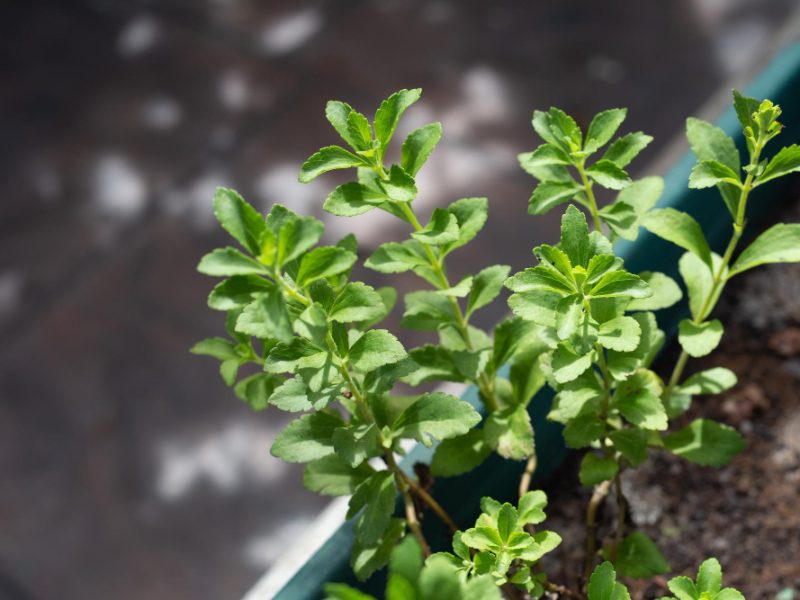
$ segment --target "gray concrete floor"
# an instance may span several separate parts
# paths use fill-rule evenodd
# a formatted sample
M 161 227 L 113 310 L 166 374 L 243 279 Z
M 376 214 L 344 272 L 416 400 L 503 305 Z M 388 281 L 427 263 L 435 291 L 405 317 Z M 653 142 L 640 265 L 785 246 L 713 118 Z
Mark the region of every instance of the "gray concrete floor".
M 536 144 L 529 122 L 531 109 L 557 104 L 585 123 L 596 110 L 619 105 L 630 106 L 628 130 L 642 129 L 658 137 L 640 165 L 656 155 L 722 81 L 753 68 L 795 3 L 791 0 L 681 0 L 657 2 L 567 0 L 546 3 L 467 0 L 322 0 L 304 3 L 285 0 L 53 0 L 6 3 L 0 9 L 0 113 L 4 143 L 0 147 L 0 573 L 0 599 L 236 599 L 271 565 L 326 501 L 302 490 L 299 470 L 270 458 L 269 443 L 286 419 L 275 411 L 251 414 L 220 381 L 214 363 L 186 353 L 193 341 L 222 331 L 221 317 L 204 306 L 212 282 L 193 271 L 199 256 L 226 239 L 213 222 L 209 203 L 215 185 L 235 186 L 263 210 L 276 200 L 317 216 L 334 177 L 305 187 L 295 182 L 299 164 L 312 151 L 335 140 L 323 116 L 324 101 L 339 97 L 370 113 L 381 98 L 397 88 L 423 86 L 425 99 L 409 113 L 407 127 L 441 119 L 446 138 L 422 175 L 421 211 L 465 195 L 489 195 L 491 216 L 485 232 L 455 259 L 454 275 L 499 261 L 523 267 L 534 244 L 554 237 L 554 218 L 528 218 L 524 212 L 533 181 L 516 167 L 515 154 Z M 389 220 L 370 215 L 350 221 L 327 219 L 330 238 L 352 230 L 360 235 L 365 256 L 381 239 L 406 235 Z M 500 307 L 483 315 L 483 325 L 500 317 Z M 419 284 L 402 277 L 406 291 Z

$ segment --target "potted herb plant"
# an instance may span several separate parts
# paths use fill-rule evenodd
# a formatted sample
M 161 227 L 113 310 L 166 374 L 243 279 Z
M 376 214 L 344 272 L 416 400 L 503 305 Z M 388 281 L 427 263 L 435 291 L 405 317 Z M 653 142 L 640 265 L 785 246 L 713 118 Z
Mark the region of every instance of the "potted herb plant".
M 654 452 L 668 452 L 702 465 L 723 466 L 745 446 L 733 428 L 704 417 L 676 429 L 672 422 L 689 408 L 693 396 L 721 392 L 736 384 L 736 373 L 720 366 L 684 377 L 687 361 L 712 353 L 723 336 L 723 324 L 711 314 L 729 280 L 764 263 L 800 262 L 800 225 L 779 223 L 745 244 L 753 191 L 800 168 L 800 146 L 779 146 L 781 108 L 769 100 L 734 94 L 733 103 L 744 150 L 721 128 L 695 118 L 687 121 L 687 135 L 696 160 L 688 179 L 690 189 L 716 189 L 732 224 L 723 251 L 713 252 L 720 235 L 675 205 L 656 208 L 664 183 L 654 176 L 632 182 L 625 168 L 652 139 L 643 132 L 618 133 L 627 111 L 615 108 L 597 114 L 585 130 L 559 108 L 534 112 L 533 127 L 543 143 L 519 157 L 521 166 L 538 180 L 528 207 L 533 216 L 564 206 L 559 244 L 535 246 L 536 265 L 512 275 L 505 265 L 490 265 L 457 282 L 447 278 L 447 258 L 475 237 L 487 219 L 488 200 L 468 197 L 435 210 L 425 224 L 415 212 L 416 176 L 443 134 L 437 122 L 416 129 L 402 142 L 400 163 L 386 164 L 385 155 L 402 114 L 420 98 L 420 90 L 400 90 L 382 103 L 371 120 L 344 102 L 329 102 L 324 113 L 344 144 L 321 148 L 304 163 L 299 178 L 305 183 L 333 170 L 353 169 L 354 179 L 330 191 L 323 208 L 342 218 L 381 209 L 408 225 L 409 238 L 382 244 L 364 263 L 382 273 L 414 272 L 425 287 L 403 298 L 403 327 L 436 333 L 437 343 L 409 349 L 379 324 L 395 306 L 396 292 L 349 279 L 358 255 L 352 234 L 331 246 L 319 246 L 323 223 L 276 204 L 264 218 L 233 190 L 219 189 L 214 199 L 216 218 L 240 246 L 215 250 L 200 260 L 199 271 L 223 279 L 209 295 L 209 307 L 226 312 L 229 337 L 201 341 L 192 351 L 220 358 L 222 377 L 256 410 L 270 404 L 298 415 L 272 445 L 273 456 L 306 466 L 304 482 L 313 492 L 350 496 L 351 529 L 343 529 L 322 551 L 341 554 L 342 542 L 353 541 L 349 565 L 360 581 L 389 564 L 386 598 L 535 598 L 547 593 L 579 598 L 626 598 L 629 592 L 615 577 L 648 578 L 670 571 L 654 540 L 629 525 L 621 472 L 638 468 Z M 537 528 L 545 519 L 546 496 L 531 483 L 554 468 L 566 447 L 582 451 L 580 483 L 593 489 L 585 511 L 584 566 L 573 581 L 550 580 L 539 560 L 562 542 L 557 532 Z M 612 244 L 618 240 L 637 241 L 641 228 L 680 250 L 677 268 L 642 271 L 643 254 L 626 262 Z M 668 587 L 676 598 L 741 598 L 736 590 L 721 587 L 720 564 L 711 558 L 701 565 L 696 580 L 673 578 Z M 676 306 L 684 298 L 676 270 L 686 290 L 689 315 L 676 323 L 681 353 L 667 372 L 654 372 L 653 363 L 676 319 L 673 311 L 663 326 L 656 312 Z M 508 287 L 511 316 L 487 332 L 471 325 L 472 314 L 494 301 Z M 474 391 L 473 403 L 440 391 L 393 394 L 399 381 L 412 387 L 442 381 L 468 383 Z M 609 499 L 616 506 L 613 533 L 598 539 L 599 509 Z M 400 463 L 410 440 L 433 450 L 429 468 L 416 473 L 409 468 L 422 457 L 415 449 Z M 327 597 L 345 599 L 370 597 L 343 583 L 325 586 Z M 495 500 L 509 498 L 509 469 L 481 477 L 508 460 L 517 465 L 513 503 Z M 600 208 L 594 195 L 597 186 L 619 192 L 613 202 Z M 237 381 L 240 366 L 254 362 L 263 370 Z M 544 388 L 554 394 L 552 405 L 537 395 Z M 312 580 L 306 591 L 319 590 L 319 580 Z

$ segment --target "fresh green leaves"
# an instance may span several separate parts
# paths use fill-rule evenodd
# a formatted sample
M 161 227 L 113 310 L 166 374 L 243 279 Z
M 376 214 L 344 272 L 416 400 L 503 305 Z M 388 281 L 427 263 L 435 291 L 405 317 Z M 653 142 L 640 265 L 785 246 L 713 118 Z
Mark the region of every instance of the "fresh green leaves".
M 592 188 L 595 183 L 607 189 L 621 190 L 631 185 L 631 179 L 624 169 L 638 153 L 648 145 L 653 138 L 640 132 L 628 134 L 616 139 L 608 148 L 604 155 L 592 164 L 587 164 L 587 159 L 610 141 L 624 120 L 627 113 L 626 109 L 610 109 L 597 114 L 589 125 L 585 136 L 574 120 L 556 107 L 546 112 L 535 111 L 532 122 L 535 132 L 546 142 L 531 152 L 522 153 L 518 157 L 521 167 L 540 181 L 529 199 L 529 214 L 545 214 L 559 204 L 574 201 L 597 214 L 598 208 Z M 630 206 L 622 203 L 612 209 L 601 212 L 598 216 L 606 221 L 611 229 L 620 228 L 635 237 L 635 229 L 631 231 L 632 224 L 637 218 L 636 211 Z
M 596 567 L 590 579 L 587 591 L 589 600 L 630 600 L 630 595 L 624 585 L 616 581 L 615 565 L 621 574 L 631 577 L 639 577 L 629 573 L 632 565 L 634 572 L 662 573 L 669 567 L 649 540 L 638 538 L 629 543 L 629 549 L 643 554 L 634 559 L 633 565 L 627 564 L 624 553 L 614 566 L 607 561 Z M 660 600 L 744 600 L 744 596 L 735 588 L 721 588 L 722 575 L 721 568 L 717 559 L 709 558 L 701 564 L 695 581 L 685 576 L 674 577 L 668 581 L 667 586 L 674 596 L 664 597 Z M 630 540 L 631 536 L 625 540 Z
M 488 496 L 481 500 L 482 513 L 477 519 L 474 527 L 455 534 L 453 541 L 454 554 L 444 553 L 439 554 L 456 567 L 460 576 L 469 581 L 474 578 L 489 575 L 498 587 L 508 582 L 538 596 L 542 593 L 542 578 L 531 574 L 531 568 L 547 553 L 555 549 L 562 541 L 556 533 L 543 530 L 531 535 L 525 526 L 538 524 L 545 520 L 544 508 L 547 502 L 545 494 L 540 491 L 531 491 L 522 496 L 517 507 L 507 503 L 501 504 Z M 511 571 L 512 563 L 522 567 L 516 574 Z
M 722 588 L 722 571 L 719 563 L 714 557 L 704 561 L 699 568 L 695 582 L 688 577 L 684 576 L 675 577 L 668 582 L 668 588 L 675 596 L 669 600 L 744 600 L 744 596 L 737 590 L 733 588 Z
M 728 278 L 760 265 L 771 263 L 779 263 L 800 262 L 800 224 L 788 224 L 780 223 L 773 226 L 763 233 L 749 246 L 740 254 L 728 273 Z
M 638 579 L 643 579 L 666 573 L 670 571 L 669 565 L 655 544 L 648 536 L 641 532 L 635 532 L 625 537 L 619 547 L 614 565 L 618 573 L 623 576 Z M 610 550 L 607 546 L 602 553 L 608 558 Z
M 744 449 L 745 443 L 742 437 L 735 429 L 708 419 L 697 419 L 683 429 L 663 437 L 664 447 L 675 454 L 695 463 L 706 466 L 723 466 Z

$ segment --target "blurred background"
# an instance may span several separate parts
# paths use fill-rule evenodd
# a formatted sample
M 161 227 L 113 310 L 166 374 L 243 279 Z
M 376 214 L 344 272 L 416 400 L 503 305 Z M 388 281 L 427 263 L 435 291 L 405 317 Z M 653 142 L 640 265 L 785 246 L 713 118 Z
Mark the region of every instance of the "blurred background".
M 300 470 L 271 458 L 267 449 L 286 419 L 275 411 L 254 414 L 221 382 L 215 361 L 187 354 L 194 341 L 223 332 L 221 314 L 206 309 L 205 298 L 214 282 L 195 273 L 198 258 L 226 239 L 212 217 L 211 198 L 216 185 L 233 186 L 263 211 L 276 201 L 327 220 L 327 240 L 355 231 L 364 257 L 382 240 L 403 238 L 408 232 L 375 212 L 348 221 L 321 215 L 321 202 L 338 180 L 331 175 L 304 187 L 295 180 L 304 157 L 336 139 L 322 112 L 327 99 L 344 99 L 370 116 L 382 97 L 401 87 L 423 87 L 424 99 L 409 112 L 400 134 L 432 120 L 443 122 L 445 138 L 420 176 L 420 212 L 464 196 L 489 196 L 491 217 L 482 235 L 454 257 L 454 275 L 500 261 L 518 269 L 530 263 L 529 248 L 556 236 L 553 219 L 525 216 L 533 180 L 518 168 L 515 155 L 538 144 L 529 123 L 532 109 L 559 105 L 584 124 L 601 108 L 630 106 L 624 131 L 645 130 L 657 139 L 632 167 L 635 176 L 654 169 L 689 114 L 697 114 L 724 82 L 745 81 L 781 40 L 796 0 L 676 0 L 669 2 L 585 1 L 531 2 L 464 0 L 124 0 L 29 0 L 3 3 L 0 12 L 0 96 L 3 142 L 0 152 L 0 598 L 4 600 L 163 599 L 238 599 L 280 558 L 327 502 L 303 490 Z M 484 326 L 501 317 L 502 305 L 482 313 Z M 399 279 L 405 291 L 419 287 L 417 280 Z M 371 272 L 363 274 L 371 282 L 386 283 Z

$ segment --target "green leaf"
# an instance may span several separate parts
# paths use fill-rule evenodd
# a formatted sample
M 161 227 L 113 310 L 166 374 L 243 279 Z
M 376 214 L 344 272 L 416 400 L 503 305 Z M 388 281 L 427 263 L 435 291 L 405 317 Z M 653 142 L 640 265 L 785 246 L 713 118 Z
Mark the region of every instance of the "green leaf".
M 388 331 L 380 329 L 366 331 L 352 346 L 348 358 L 355 368 L 363 373 L 367 373 L 382 366 L 398 362 L 404 359 L 407 355 L 401 343 Z
M 633 467 L 641 465 L 647 458 L 648 433 L 642 429 L 634 428 L 627 428 L 611 432 L 609 436 L 614 446 Z
M 257 373 L 243 379 L 236 384 L 234 391 L 239 398 L 248 403 L 253 410 L 258 411 L 265 409 L 271 396 L 281 380 L 275 376 L 264 373 Z
M 364 581 L 373 573 L 384 566 L 388 561 L 391 553 L 397 543 L 404 535 L 406 529 L 405 520 L 395 518 L 390 520 L 389 524 L 382 538 L 376 543 L 372 545 L 365 545 L 357 539 L 353 547 L 350 564 L 356 576 L 360 581 Z
M 382 149 L 385 149 L 392 137 L 397 126 L 399 119 L 408 107 L 420 99 L 422 90 L 417 88 L 409 90 L 405 89 L 396 92 L 383 101 L 376 112 L 374 120 L 374 129 L 377 140 L 381 142 Z
M 587 486 L 595 485 L 603 481 L 609 480 L 614 478 L 618 471 L 618 465 L 615 459 L 611 457 L 601 457 L 591 452 L 587 452 L 584 456 L 581 462 L 579 474 L 579 478 L 582 485 Z
M 348 322 L 365 321 L 380 317 L 385 314 L 385 307 L 381 295 L 372 287 L 360 282 L 353 282 L 347 284 L 336 298 L 328 313 L 330 320 L 344 323 Z
M 596 567 L 590 578 L 588 589 L 588 600 L 630 600 L 630 596 L 626 588 L 620 583 L 616 581 L 616 574 L 611 563 L 607 561 Z
M 629 311 L 652 311 L 667 308 L 680 301 L 683 295 L 680 287 L 673 279 L 662 273 L 658 272 L 643 272 L 638 275 L 651 288 L 652 294 L 649 298 L 637 299 L 632 300 L 626 308 Z
M 591 351 L 583 355 L 578 355 L 568 349 L 561 343 L 554 352 L 551 363 L 554 377 L 558 383 L 566 383 L 575 379 L 591 367 L 593 354 Z
M 580 129 L 574 119 L 558 108 L 551 107 L 547 113 L 550 131 L 554 134 L 557 141 L 567 150 L 574 148 L 580 148 L 582 144 L 582 135 Z
M 760 265 L 770 263 L 779 263 L 800 262 L 800 224 L 790 224 L 780 223 L 773 226 L 756 238 L 739 256 L 728 274 L 728 278 Z
M 294 378 L 285 380 L 280 386 L 276 388 L 269 400 L 271 404 L 282 410 L 290 412 L 300 412 L 312 409 L 312 404 L 308 399 L 306 386 L 301 379 Z
M 590 243 L 588 230 L 588 226 L 585 215 L 577 208 L 573 205 L 568 207 L 561 220 L 561 227 L 559 248 L 567 255 L 573 267 L 578 266 L 586 267 L 590 257 Z
M 584 313 L 583 300 L 580 295 L 576 294 L 564 298 L 556 305 L 556 334 L 559 340 L 567 340 L 577 333 L 579 327 L 584 321 Z M 590 341 L 591 346 L 594 341 Z
M 600 344 L 606 348 L 622 352 L 635 350 L 638 346 L 641 333 L 640 327 L 637 321 L 631 317 L 625 316 L 620 316 L 600 324 L 598 335 L 598 340 Z
M 668 581 L 667 585 L 671 592 L 676 596 L 677 600 L 697 600 L 698 596 L 698 593 L 694 584 L 690 578 L 685 576 L 673 577 Z
M 640 152 L 652 142 L 653 137 L 642 132 L 633 132 L 619 138 L 612 143 L 604 154 L 603 159 L 610 160 L 622 168 L 626 167 Z
M 353 494 L 356 488 L 374 473 L 372 467 L 365 463 L 356 468 L 351 467 L 340 460 L 337 456 L 333 454 L 309 463 L 305 467 L 303 482 L 306 488 L 313 492 L 330 496 L 343 496 Z
M 372 130 L 368 120 L 363 114 L 353 110 L 348 116 L 347 121 L 347 127 L 349 135 L 353 143 L 353 148 L 360 151 L 366 151 L 371 150 L 372 144 Z
M 615 567 L 621 576 L 637 579 L 644 579 L 670 572 L 670 566 L 651 539 L 642 532 L 634 532 L 624 538 L 618 549 Z M 609 553 L 604 548 L 604 554 Z
M 760 103 L 757 99 L 744 96 L 736 90 L 733 90 L 733 102 L 735 111 L 738 119 L 743 129 L 749 128 L 753 128 L 755 124 L 753 120 L 753 113 L 758 111 Z
M 586 138 L 584 145 L 584 150 L 588 152 L 594 152 L 609 142 L 620 126 L 625 119 L 627 114 L 627 109 L 621 108 L 616 108 L 603 111 L 597 114 L 592 120 L 587 131 Z
M 501 456 L 514 460 L 525 460 L 534 453 L 534 434 L 527 408 L 523 405 L 517 405 L 508 408 L 492 412 L 487 419 L 484 428 L 485 438 L 496 450 Z
M 722 367 L 717 367 L 696 373 L 688 378 L 679 386 L 678 391 L 682 393 L 691 395 L 706 394 L 717 394 L 725 391 L 735 386 L 737 382 L 737 377 L 735 373 L 729 369 Z
M 367 212 L 379 206 L 385 200 L 385 196 L 358 182 L 348 182 L 337 187 L 330 193 L 324 202 L 323 209 L 332 214 L 345 217 L 356 216 Z
M 564 438 L 566 443 L 569 448 L 578 449 L 589 445 L 601 437 L 605 431 L 605 424 L 594 415 L 583 415 L 570 420 L 564 430 Z
M 336 455 L 351 467 L 357 467 L 369 458 L 380 455 L 383 449 L 380 444 L 378 427 L 373 422 L 372 424 L 352 425 L 335 430 L 332 439 Z
M 692 320 L 684 319 L 679 324 L 679 333 L 678 338 L 681 346 L 691 357 L 701 357 L 709 354 L 717 347 L 723 334 L 723 327 L 721 322 L 717 319 L 699 324 L 695 324 Z
M 246 256 L 238 250 L 232 247 L 217 248 L 204 256 L 198 265 L 197 270 L 201 273 L 206 275 L 227 277 L 237 275 L 265 274 L 268 271 L 260 263 Z
M 644 429 L 653 430 L 666 430 L 668 423 L 667 415 L 660 399 L 661 387 L 659 380 L 655 374 L 645 369 L 640 369 L 618 385 L 614 398 L 614 404 L 629 422 Z
M 277 339 L 284 342 L 290 341 L 293 335 L 292 327 L 286 304 L 282 295 L 277 289 L 273 289 L 261 294 L 250 304 L 246 306 L 236 321 L 236 331 L 248 335 L 261 339 Z
M 308 183 L 320 175 L 333 170 L 364 166 L 368 166 L 365 160 L 358 157 L 340 146 L 328 146 L 320 149 L 319 151 L 312 155 L 303 163 L 298 179 L 301 183 Z
M 457 200 L 448 206 L 447 210 L 456 216 L 459 229 L 459 240 L 448 246 L 448 251 L 462 246 L 472 240 L 483 227 L 487 219 L 488 209 L 488 199 L 479 197 L 472 197 Z
M 312 217 L 305 217 L 290 220 L 283 224 L 279 232 L 277 259 L 279 265 L 283 265 L 303 255 L 318 242 L 324 231 L 324 226 L 322 222 Z
M 253 301 L 257 295 L 271 288 L 272 284 L 261 277 L 253 275 L 237 275 L 224 280 L 215 286 L 208 298 L 208 306 L 214 310 L 229 311 L 242 308 Z
M 236 344 L 227 339 L 218 337 L 205 339 L 195 344 L 190 350 L 191 354 L 210 356 L 221 360 L 236 359 L 238 362 L 239 356 L 236 348 Z
M 383 192 L 386 198 L 393 202 L 410 202 L 416 197 L 417 191 L 416 185 L 414 179 L 401 168 L 397 165 L 393 165 L 389 170 L 388 179 L 383 179 L 377 180 L 377 185 Z
M 410 176 L 415 176 L 426 161 L 433 150 L 441 139 L 442 131 L 442 127 L 440 123 L 430 123 L 411 132 L 403 143 L 401 154 L 401 166 Z
M 711 160 L 704 160 L 695 165 L 690 174 L 689 181 L 689 188 L 694 189 L 699 189 L 708 188 L 723 183 L 735 184 L 740 182 L 738 173 L 733 170 L 729 167 L 717 161 Z
M 722 578 L 722 571 L 719 563 L 715 558 L 711 558 L 704 561 L 699 568 L 696 583 L 697 591 L 702 594 L 703 592 L 710 594 L 713 598 L 720 591 Z
M 316 248 L 303 256 L 298 269 L 297 280 L 298 285 L 304 287 L 317 280 L 332 277 L 349 270 L 357 259 L 356 254 L 337 246 L 326 246 Z
M 460 475 L 469 472 L 481 464 L 492 453 L 492 446 L 485 441 L 483 430 L 472 429 L 465 434 L 441 441 L 436 448 L 431 464 L 431 471 L 434 476 L 450 477 Z
M 467 308 L 466 313 L 468 317 L 476 310 L 489 304 L 495 299 L 502 289 L 505 281 L 512 267 L 505 265 L 494 265 L 481 270 L 473 279 L 467 302 Z
M 518 525 L 523 526 L 529 524 L 538 524 L 544 521 L 546 517 L 544 510 L 547 504 L 547 497 L 545 493 L 539 490 L 526 492 L 519 500 L 518 507 Z
M 424 255 L 421 246 L 416 240 L 410 240 L 400 243 L 391 242 L 380 245 L 376 250 L 365 262 L 365 266 L 376 271 L 384 273 L 395 273 L 404 272 L 413 269 L 418 266 L 426 264 L 426 259 Z
M 769 162 L 762 173 L 757 179 L 758 185 L 790 173 L 800 171 L 800 146 L 795 144 L 782 148 Z
M 417 365 L 416 369 L 404 378 L 404 381 L 414 386 L 431 381 L 446 381 L 461 382 L 465 380 L 464 376 L 459 370 L 454 360 L 452 351 L 441 346 L 428 344 L 411 350 L 410 355 Z
M 434 292 L 426 291 L 408 293 L 405 298 L 405 309 L 401 325 L 412 330 L 437 330 L 444 324 L 455 322 L 456 317 L 451 303 L 448 298 Z
M 346 143 L 355 149 L 362 149 L 362 145 L 364 140 L 360 131 L 355 131 L 350 127 L 351 117 L 352 114 L 359 114 L 365 120 L 367 119 L 355 111 L 349 104 L 339 101 L 330 101 L 326 104 L 325 115 L 328 120 Z
M 429 436 L 442 440 L 462 435 L 466 433 L 480 421 L 480 416 L 470 404 L 454 396 L 440 392 L 422 394 L 418 400 L 404 410 L 392 427 L 397 436 L 414 438 L 428 446 L 432 443 Z
M 225 230 L 253 255 L 261 254 L 260 241 L 265 229 L 265 223 L 263 217 L 234 190 L 220 187 L 215 192 L 213 203 L 215 216 Z
M 360 591 L 345 584 L 326 583 L 323 588 L 326 595 L 324 600 L 376 600 L 373 596 L 360 592 Z
M 373 474 L 357 488 L 350 500 L 348 507 L 347 519 L 351 518 L 361 511 L 355 526 L 356 539 L 362 544 L 368 546 L 376 543 L 380 540 L 390 523 L 395 505 L 396 492 L 394 476 L 391 471 L 385 470 Z
M 305 415 L 289 423 L 289 425 L 278 434 L 270 450 L 272 455 L 287 462 L 294 463 L 309 462 L 333 454 L 334 450 L 332 440 L 334 430 L 344 424 L 340 416 L 321 412 L 311 414 Z
M 541 215 L 547 213 L 554 207 L 560 204 L 567 202 L 582 189 L 576 182 L 572 181 L 567 182 L 549 181 L 542 181 L 534 190 L 529 200 L 528 213 L 534 215 Z
M 655 235 L 673 243 L 695 254 L 710 266 L 711 262 L 711 252 L 700 226 L 692 217 L 687 214 L 671 208 L 654 209 L 644 216 L 642 220 L 643 227 Z
M 621 190 L 630 184 L 631 180 L 628 174 L 620 167 L 615 163 L 609 160 L 601 159 L 586 170 L 586 174 L 592 179 L 600 185 L 608 189 Z
M 689 299 L 690 311 L 694 319 L 699 319 L 705 316 L 700 313 L 715 305 L 723 286 L 719 285 L 714 298 L 707 300 L 712 289 L 714 277 L 707 264 L 694 254 L 686 252 L 679 261 L 679 270 L 687 288 Z M 715 272 L 719 271 L 722 260 L 717 254 L 711 254 Z M 723 272 L 720 276 L 724 279 L 727 273 Z
M 642 298 L 649 298 L 652 294 L 650 287 L 640 277 L 625 271 L 613 271 L 604 275 L 590 290 L 589 295 L 593 298 L 603 298 L 628 297 L 633 299 Z
M 314 302 L 303 310 L 297 317 L 292 325 L 293 329 L 298 335 L 311 341 L 321 347 L 327 346 L 327 336 L 329 332 L 328 322 L 325 311 L 320 304 Z
M 726 166 L 737 174 L 740 167 L 740 159 L 738 151 L 733 140 L 719 128 L 705 121 L 691 117 L 686 122 L 687 138 L 692 149 L 699 161 L 716 161 Z
M 568 165 L 572 163 L 568 154 L 558 147 L 548 143 L 545 143 L 537 148 L 532 152 L 519 153 L 517 157 L 520 165 L 526 172 L 534 174 L 531 170 L 535 170 L 539 167 L 544 167 L 554 165 Z
M 433 212 L 429 223 L 422 229 L 411 234 L 413 238 L 423 243 L 430 245 L 442 245 L 457 241 L 459 237 L 459 231 L 457 219 L 453 214 L 444 209 L 436 208 Z
M 664 446 L 673 453 L 697 464 L 718 467 L 727 464 L 730 460 L 744 449 L 746 444 L 740 434 L 734 428 L 706 419 L 697 419 L 684 429 L 668 435 L 663 438 Z

